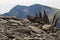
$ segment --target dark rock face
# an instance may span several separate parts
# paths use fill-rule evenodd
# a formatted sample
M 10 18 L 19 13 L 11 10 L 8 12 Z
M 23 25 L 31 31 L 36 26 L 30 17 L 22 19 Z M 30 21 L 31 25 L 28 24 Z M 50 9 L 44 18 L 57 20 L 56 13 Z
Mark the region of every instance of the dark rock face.
M 27 19 L 19 19 L 15 17 L 4 16 L 0 16 L 0 40 L 59 40 L 60 36 L 59 32 L 60 34 L 60 28 L 59 30 L 55 27 L 53 28 L 49 25 L 48 24 L 42 25 L 38 23 L 34 23 L 30 21 Z M 46 31 L 45 31 L 39 27 L 43 27 L 45 29 L 46 28 L 48 30 Z M 52 31 L 50 28 L 50 27 L 53 29 Z M 47 27 L 45 27 L 45 26 L 46 26 Z M 54 33 L 54 31 L 55 31 L 55 32 Z M 48 34 L 48 32 L 49 32 L 49 33 Z

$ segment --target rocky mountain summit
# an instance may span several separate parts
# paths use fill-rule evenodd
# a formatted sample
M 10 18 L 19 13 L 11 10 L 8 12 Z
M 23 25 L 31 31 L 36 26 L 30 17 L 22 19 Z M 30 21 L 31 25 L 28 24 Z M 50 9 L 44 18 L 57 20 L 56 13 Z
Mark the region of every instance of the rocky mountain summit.
M 59 25 L 60 27 L 60 9 L 52 8 L 54 7 L 49 7 L 44 5 L 38 4 L 34 4 L 29 6 L 18 5 L 14 6 L 9 12 L 2 14 L 0 16 L 16 16 L 18 18 L 26 18 L 27 14 L 28 15 L 36 16 L 34 15 L 38 12 L 36 11 L 41 11 L 42 15 L 43 14 L 43 10 L 46 10 L 46 13 L 49 17 L 49 19 L 53 19 L 51 18 L 55 15 L 53 14 L 57 14 L 58 18 L 59 18 L 58 21 L 57 25 L 60 29 Z
M 46 16 L 46 14 L 44 14 L 45 16 L 43 17 L 44 18 L 44 21 L 41 21 L 42 19 L 41 19 L 42 18 L 41 15 L 39 16 L 39 15 L 36 15 L 36 17 L 28 16 L 28 18 L 22 19 L 23 18 L 20 19 L 13 16 L 0 16 L 0 40 L 60 40 L 60 29 L 57 28 L 56 26 L 57 18 L 55 16 L 57 15 L 55 15 L 51 24 L 49 23 L 48 17 Z M 47 19 L 45 19 L 44 17 L 46 17 Z M 40 18 L 41 20 L 38 20 Z M 36 20 L 34 21 L 34 20 Z M 37 21 L 38 20 L 38 21 Z M 46 21 L 47 20 L 47 21 Z

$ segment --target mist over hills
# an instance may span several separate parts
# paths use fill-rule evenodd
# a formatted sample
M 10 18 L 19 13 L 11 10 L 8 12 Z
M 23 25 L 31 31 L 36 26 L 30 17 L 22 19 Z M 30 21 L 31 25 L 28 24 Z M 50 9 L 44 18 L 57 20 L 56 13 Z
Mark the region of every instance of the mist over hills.
M 17 5 L 14 7 L 7 13 L 2 14 L 1 16 L 16 16 L 18 18 L 26 18 L 27 15 L 31 15 L 34 16 L 38 11 L 42 11 L 41 12 L 43 15 L 43 10 L 46 10 L 46 14 L 48 15 L 50 20 L 52 20 L 53 15 L 56 14 L 57 14 L 58 18 L 59 18 L 58 23 L 58 27 L 60 23 L 60 17 L 59 19 L 60 15 L 60 10 L 55 8 L 50 7 L 38 4 L 33 4 L 35 5 L 27 6 Z

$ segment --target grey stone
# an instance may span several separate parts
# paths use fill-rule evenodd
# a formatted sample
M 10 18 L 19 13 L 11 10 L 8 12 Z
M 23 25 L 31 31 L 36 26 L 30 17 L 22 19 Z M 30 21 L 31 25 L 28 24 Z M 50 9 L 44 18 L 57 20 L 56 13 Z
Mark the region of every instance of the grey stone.
M 0 19 L 0 40 L 18 40 L 16 39 L 21 40 L 60 40 L 60 28 L 58 31 L 56 27 L 54 27 L 52 28 L 50 24 L 47 24 L 41 25 L 42 23 L 41 24 L 37 23 L 31 22 L 27 19 L 19 19 L 15 17 L 12 17 L 8 16 L 10 17 L 5 16 L 7 17 L 1 16 Z M 15 39 L 11 39 L 6 36 L 11 36 L 15 37 Z M 45 31 L 41 29 L 44 29 L 48 31 L 48 30 L 52 31 L 48 33 Z

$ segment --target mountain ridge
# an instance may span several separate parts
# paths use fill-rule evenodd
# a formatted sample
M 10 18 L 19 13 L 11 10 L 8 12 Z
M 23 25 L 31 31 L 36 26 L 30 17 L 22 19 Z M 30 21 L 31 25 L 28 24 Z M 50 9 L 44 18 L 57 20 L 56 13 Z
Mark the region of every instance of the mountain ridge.
M 50 9 L 52 9 L 52 7 L 44 6 L 45 5 L 35 4 L 30 6 L 22 6 L 22 5 L 17 5 L 11 9 L 10 11 L 7 13 L 12 14 L 10 12 L 14 10 L 14 11 L 18 11 L 18 12 L 24 9 L 24 8 L 27 8 L 28 10 L 31 11 L 31 9 L 33 9 L 32 11 L 35 11 L 37 9 L 36 13 L 39 10 L 41 11 L 42 10 L 43 11 L 44 9 L 47 9 L 48 10 L 48 9 L 50 10 Z M 60 11 L 59 9 L 53 8 L 54 11 Z M 5 14 L 2 14 L 4 16 Z M 41 7 L 43 7 L 41 8 Z M 35 8 L 33 9 L 33 8 Z M 34 9 L 35 9 L 35 10 Z M 21 12 L 20 12 L 21 13 Z
M 53 15 L 57 13 L 57 17 L 58 15 L 60 18 L 60 11 L 59 9 L 54 8 L 42 5 L 38 4 L 33 4 L 35 5 L 27 6 L 17 5 L 11 9 L 8 13 L 3 14 L 0 16 L 16 16 L 18 18 L 26 18 L 27 16 L 28 15 L 35 16 L 38 11 L 42 11 L 41 12 L 43 15 L 43 10 L 46 10 L 46 14 L 49 16 L 50 20 L 52 19 Z M 60 23 L 60 19 L 59 17 L 59 25 Z

